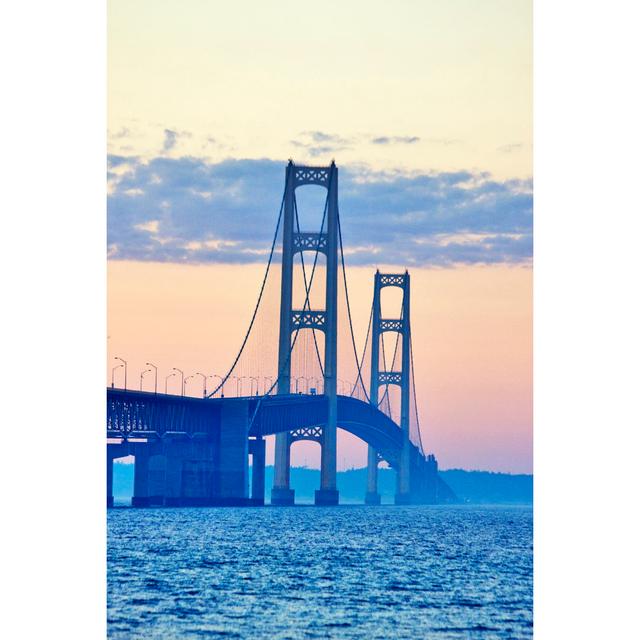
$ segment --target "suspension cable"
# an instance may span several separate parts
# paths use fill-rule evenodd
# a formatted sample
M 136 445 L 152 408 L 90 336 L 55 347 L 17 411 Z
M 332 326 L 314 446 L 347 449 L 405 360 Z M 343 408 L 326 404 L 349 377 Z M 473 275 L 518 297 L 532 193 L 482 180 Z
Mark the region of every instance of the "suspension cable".
M 337 210 L 337 222 L 341 261 L 345 292 L 347 310 L 352 346 L 358 373 L 357 380 L 359 380 L 362 385 L 367 402 L 371 403 L 370 398 L 364 385 L 362 378 L 360 365 L 358 361 L 358 356 L 353 327 L 350 303 L 346 273 L 343 246 L 340 221 L 339 210 Z M 365 342 L 365 349 L 366 347 L 366 340 Z
M 228 379 L 238 362 L 243 352 L 253 327 L 265 288 L 273 257 L 278 235 L 284 207 L 286 190 L 284 191 L 274 235 L 272 242 L 268 261 L 256 304 L 253 313 L 250 323 L 245 335 L 239 351 L 231 367 L 219 385 L 214 389 L 212 393 L 208 394 L 207 398 L 213 397 L 218 390 L 223 388 Z
M 316 331 L 313 327 L 312 332 L 315 350 L 322 377 L 324 378 L 324 369 L 317 342 Z M 300 255 L 305 290 L 308 290 L 307 280 L 304 259 L 304 252 L 301 250 Z M 294 199 L 294 210 L 297 232 L 300 233 L 300 228 L 297 204 L 297 202 L 294 191 L 293 201 Z M 321 234 L 324 227 L 324 220 L 325 216 L 323 213 L 323 222 L 321 226 L 320 232 Z M 328 206 L 328 194 L 325 203 L 325 213 Z M 310 301 L 307 295 L 307 300 L 309 309 L 310 311 Z M 318 249 L 316 249 L 316 260 L 319 252 Z M 303 310 L 307 310 L 307 306 L 306 302 Z
M 413 393 L 414 407 L 416 418 L 416 422 L 418 435 L 419 449 L 424 457 L 425 453 L 422 442 L 421 433 L 420 423 L 417 404 L 417 398 L 415 384 L 415 378 L 413 354 L 411 334 L 410 332 L 409 336 L 410 354 L 412 387 Z
M 361 372 L 362 367 L 363 367 L 367 351 L 372 324 L 373 314 L 373 301 L 372 303 L 369 318 L 368 324 L 362 355 L 358 364 L 358 359 L 355 360 Z M 363 380 L 361 374 L 359 377 L 361 385 L 365 394 L 366 394 L 366 388 Z M 353 397 L 357 386 L 357 380 L 351 391 L 351 397 Z
M 316 271 L 318 256 L 320 252 L 317 248 L 316 250 L 308 287 L 305 284 L 305 301 L 302 309 L 307 309 L 309 304 L 309 297 Z M 280 372 L 279 370 L 275 381 L 264 395 L 259 398 L 251 418 L 249 428 L 251 428 L 257 415 L 264 398 L 276 387 L 280 380 Z M 284 366 L 288 366 L 291 360 L 291 356 L 300 332 L 300 327 L 297 327 Z M 321 233 L 324 226 L 328 208 L 330 188 L 328 188 L 320 231 Z M 332 177 L 330 177 L 329 187 L 330 186 Z M 284 205 L 284 196 L 283 203 Z

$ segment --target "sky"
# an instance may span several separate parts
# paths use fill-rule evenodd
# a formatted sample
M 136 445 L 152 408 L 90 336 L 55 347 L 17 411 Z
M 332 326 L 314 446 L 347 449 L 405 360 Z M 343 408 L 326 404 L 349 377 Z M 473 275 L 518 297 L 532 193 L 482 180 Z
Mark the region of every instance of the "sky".
M 409 269 L 412 276 L 412 333 L 416 358 L 416 383 L 425 447 L 436 454 L 442 467 L 522 472 L 532 471 L 532 65 L 531 2 L 518 1 L 324 2 L 321 11 L 299 2 L 113 1 L 108 2 L 108 377 L 116 355 L 126 357 L 134 385 L 149 359 L 161 367 L 161 387 L 172 367 L 219 374 L 227 367 L 245 331 L 260 283 L 282 196 L 286 161 L 326 165 L 334 158 L 339 168 L 340 212 L 356 329 L 366 331 L 374 269 Z M 363 444 L 344 434 L 339 442 L 338 467 L 362 466 L 367 458 Z M 319 196 L 311 188 L 298 190 L 303 223 L 312 231 L 317 223 Z M 292 448 L 293 463 L 317 466 L 320 451 L 311 443 L 298 443 Z

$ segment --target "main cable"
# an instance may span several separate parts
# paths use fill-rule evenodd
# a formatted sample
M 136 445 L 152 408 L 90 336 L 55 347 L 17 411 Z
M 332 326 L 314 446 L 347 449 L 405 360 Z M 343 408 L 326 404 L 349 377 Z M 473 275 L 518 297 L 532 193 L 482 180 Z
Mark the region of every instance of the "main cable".
M 361 373 L 361 368 L 358 359 L 357 349 L 355 341 L 352 319 L 350 303 L 346 274 L 344 255 L 341 229 L 339 209 L 336 211 L 337 219 L 338 234 L 342 269 L 345 292 L 347 310 L 352 346 L 358 373 L 356 384 L 359 379 L 362 386 L 367 402 L 371 403 L 369 394 L 364 386 Z M 366 340 L 365 342 L 365 349 L 366 347 Z
M 243 352 L 253 327 L 265 288 L 273 257 L 276 244 L 284 207 L 286 191 L 284 191 L 275 232 L 272 242 L 269 258 L 257 300 L 250 323 L 239 351 L 231 367 L 219 385 L 214 389 L 212 393 L 208 394 L 207 398 L 213 397 L 218 390 L 223 388 L 228 379 L 235 368 Z

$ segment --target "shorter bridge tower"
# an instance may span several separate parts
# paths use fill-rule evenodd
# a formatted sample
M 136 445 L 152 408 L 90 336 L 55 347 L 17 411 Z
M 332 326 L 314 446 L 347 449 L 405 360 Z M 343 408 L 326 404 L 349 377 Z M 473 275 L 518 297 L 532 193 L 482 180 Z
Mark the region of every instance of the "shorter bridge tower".
M 399 461 L 395 500 L 395 504 L 408 504 L 411 500 L 411 489 L 410 396 L 410 279 L 408 271 L 400 274 L 382 274 L 377 269 L 374 278 L 371 361 L 370 400 L 375 407 L 380 406 L 379 387 L 393 384 L 399 386 L 401 391 L 400 426 L 402 430 L 403 444 Z M 401 361 L 401 370 L 387 371 L 380 371 L 380 346 L 382 334 L 386 332 L 400 334 L 402 340 Z M 369 445 L 368 452 L 366 504 L 373 505 L 380 504 L 380 495 L 377 488 L 378 464 L 381 459 L 379 452 Z M 401 318 L 381 318 L 381 290 L 385 287 L 397 287 L 403 290 Z

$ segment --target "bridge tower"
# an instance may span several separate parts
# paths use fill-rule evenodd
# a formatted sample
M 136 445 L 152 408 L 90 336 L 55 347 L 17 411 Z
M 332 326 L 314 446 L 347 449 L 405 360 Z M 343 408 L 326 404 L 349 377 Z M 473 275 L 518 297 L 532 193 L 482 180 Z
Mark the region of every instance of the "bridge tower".
M 321 487 L 315 494 L 315 504 L 320 505 L 336 505 L 339 499 L 336 482 L 337 390 L 337 311 L 338 241 L 338 169 L 333 161 L 329 167 L 297 166 L 290 159 L 286 171 L 286 179 L 284 207 L 278 366 L 278 394 L 291 394 L 291 357 L 292 337 L 298 329 L 312 329 L 323 331 L 325 335 L 324 372 L 324 393 L 327 398 L 328 407 L 327 422 L 322 427 L 322 433 L 319 439 L 321 446 Z M 324 310 L 292 309 L 293 267 L 295 253 L 304 251 L 317 251 L 326 255 L 326 297 Z M 320 185 L 327 189 L 326 229 L 313 233 L 296 231 L 294 225 L 295 189 L 305 185 Z M 276 434 L 274 482 L 271 495 L 271 503 L 275 505 L 289 505 L 294 503 L 294 492 L 290 487 L 290 451 L 292 437 L 290 433 Z
M 395 504 L 406 504 L 410 502 L 411 490 L 410 478 L 411 458 L 410 427 L 410 279 L 408 271 L 402 274 L 382 274 L 377 270 L 374 277 L 371 362 L 370 402 L 377 407 L 379 403 L 379 388 L 384 385 L 391 384 L 399 385 L 401 392 L 400 426 L 402 430 L 403 442 L 399 463 L 395 500 Z M 380 371 L 380 345 L 381 337 L 384 332 L 400 333 L 402 345 L 400 371 Z M 401 288 L 403 292 L 401 317 L 393 319 L 381 318 L 381 289 L 391 286 Z M 368 446 L 368 457 L 367 490 L 364 503 L 372 505 L 380 504 L 380 496 L 377 489 L 377 482 L 379 454 L 373 447 Z

